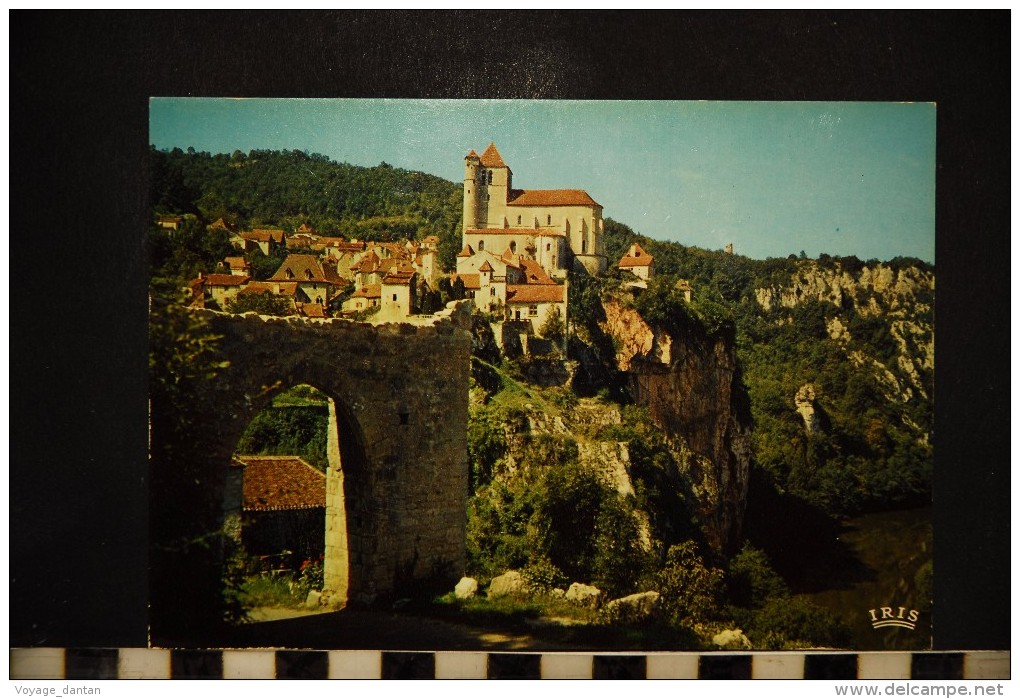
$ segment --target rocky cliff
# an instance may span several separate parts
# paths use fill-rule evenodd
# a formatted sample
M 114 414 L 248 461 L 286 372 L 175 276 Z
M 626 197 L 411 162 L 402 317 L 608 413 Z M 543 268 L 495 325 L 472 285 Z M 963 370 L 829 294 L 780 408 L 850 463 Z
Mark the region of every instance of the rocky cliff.
M 756 288 L 753 293 L 759 308 L 784 322 L 783 312 L 811 302 L 823 303 L 828 338 L 839 346 L 851 364 L 868 372 L 874 379 L 888 402 L 902 405 L 929 401 L 932 396 L 934 368 L 934 344 L 933 311 L 935 276 L 933 271 L 910 265 L 895 267 L 880 263 L 849 270 L 840 261 L 825 265 L 813 260 L 800 262 L 789 279 L 775 285 Z M 903 425 L 917 432 L 918 439 L 926 442 L 930 436 L 930 425 L 918 426 L 904 413 Z M 879 352 L 876 346 L 876 329 L 887 351 Z M 869 333 L 867 337 L 854 330 L 854 325 Z
M 666 434 L 677 455 L 697 501 L 697 513 L 710 543 L 719 550 L 725 550 L 739 543 L 751 464 L 751 422 L 749 406 L 739 375 L 734 344 L 724 336 L 708 337 L 699 327 L 692 327 L 684 338 L 675 338 L 664 330 L 651 327 L 635 310 L 618 301 L 609 300 L 604 303 L 605 315 L 602 329 L 615 340 L 618 367 L 629 375 L 632 395 L 638 404 L 648 408 L 651 418 Z

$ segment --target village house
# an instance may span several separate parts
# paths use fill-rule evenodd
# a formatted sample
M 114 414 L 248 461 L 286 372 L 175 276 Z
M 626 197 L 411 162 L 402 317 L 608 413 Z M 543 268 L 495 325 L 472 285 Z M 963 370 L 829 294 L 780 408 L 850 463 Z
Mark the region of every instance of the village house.
M 380 286 L 380 310 L 376 319 L 381 322 L 399 321 L 416 312 L 418 305 L 416 290 L 416 274 L 411 268 L 404 266 L 396 266 L 383 277 Z
M 335 268 L 339 277 L 350 282 L 357 282 L 357 272 L 353 268 L 358 265 L 366 250 L 366 244 L 362 241 L 346 241 L 338 240 L 325 247 L 323 252 L 324 264 L 330 264 Z
M 229 303 L 233 301 L 249 281 L 249 276 L 229 274 L 205 274 L 199 273 L 198 278 L 190 282 L 193 295 L 192 305 L 208 308 L 216 308 L 227 312 Z
M 207 231 L 223 230 L 229 233 L 233 233 L 235 229 L 233 225 L 227 222 L 222 216 L 212 223 L 206 226 Z
M 178 230 L 183 223 L 184 219 L 178 216 L 160 216 L 157 220 L 157 225 L 161 228 L 172 230 Z
M 226 520 L 233 535 L 239 535 L 247 553 L 258 556 L 274 556 L 289 552 L 281 563 L 295 565 L 304 560 L 317 558 L 324 553 L 324 531 L 326 496 L 326 475 L 297 456 L 272 456 L 238 455 L 232 460 L 224 499 Z
M 278 248 L 286 245 L 286 233 L 280 229 L 256 229 L 239 233 L 230 238 L 231 243 L 246 253 L 257 248 L 265 255 L 270 255 Z
M 326 306 L 332 299 L 346 284 L 329 265 L 322 264 L 315 255 L 303 254 L 289 254 L 274 275 L 270 278 L 270 282 L 285 282 L 296 283 L 297 287 L 295 301 L 299 303 L 312 303 Z
M 675 285 L 675 289 L 679 290 L 687 303 L 691 303 L 692 297 L 692 286 L 687 279 L 679 279 Z
M 250 264 L 244 257 L 236 256 L 227 256 L 222 263 L 219 263 L 218 268 L 232 275 L 251 277 L 251 268 Z
M 507 305 L 509 318 L 515 320 L 525 320 L 530 322 L 532 334 L 541 334 L 542 329 L 550 319 L 558 314 L 564 324 L 567 319 L 567 286 L 555 284 L 527 284 L 525 285 L 511 285 L 507 287 Z
M 654 271 L 654 258 L 641 248 L 638 243 L 633 243 L 626 254 L 621 258 L 618 264 L 618 268 L 622 271 L 630 272 L 639 278 L 646 281 L 652 278 Z
M 344 314 L 351 314 L 366 311 L 380 305 L 382 289 L 381 284 L 360 285 L 349 298 L 345 300 L 342 306 L 342 310 Z
M 506 164 L 493 143 L 480 156 L 472 149 L 465 158 L 465 172 L 463 202 L 463 243 L 478 252 L 486 251 L 501 255 L 508 250 L 513 254 L 524 255 L 539 262 L 551 277 L 564 278 L 570 269 L 596 274 L 604 273 L 607 267 L 604 245 L 604 224 L 601 207 L 585 190 L 573 189 L 541 190 L 521 190 L 513 188 L 511 169 Z
M 268 294 L 281 297 L 287 301 L 290 311 L 296 312 L 297 306 L 298 285 L 296 282 L 262 281 L 250 281 L 239 291 L 238 296 L 249 294 Z

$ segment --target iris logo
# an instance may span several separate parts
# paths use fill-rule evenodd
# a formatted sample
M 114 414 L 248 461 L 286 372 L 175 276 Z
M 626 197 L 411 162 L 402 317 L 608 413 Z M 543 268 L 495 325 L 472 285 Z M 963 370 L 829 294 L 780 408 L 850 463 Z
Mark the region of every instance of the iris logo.
M 868 610 L 870 618 L 873 628 L 898 627 L 914 630 L 919 617 L 919 612 L 913 608 L 909 610 L 905 607 L 901 606 L 897 608 L 889 607 L 884 607 Z

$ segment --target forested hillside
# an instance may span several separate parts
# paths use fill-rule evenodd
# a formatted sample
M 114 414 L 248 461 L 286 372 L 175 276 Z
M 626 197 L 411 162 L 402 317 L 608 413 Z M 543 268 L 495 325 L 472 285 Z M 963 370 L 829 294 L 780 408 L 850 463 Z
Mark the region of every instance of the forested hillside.
M 324 235 L 371 240 L 393 241 L 439 235 L 441 263 L 452 269 L 460 243 L 461 186 L 425 173 L 397 169 L 385 163 L 369 168 L 334 162 L 325 156 L 297 151 L 273 151 L 255 150 L 248 153 L 214 154 L 176 148 L 168 152 L 151 148 L 150 152 L 151 200 L 153 211 L 163 214 L 191 214 L 208 223 L 222 217 L 242 229 L 278 227 L 290 231 L 307 222 Z

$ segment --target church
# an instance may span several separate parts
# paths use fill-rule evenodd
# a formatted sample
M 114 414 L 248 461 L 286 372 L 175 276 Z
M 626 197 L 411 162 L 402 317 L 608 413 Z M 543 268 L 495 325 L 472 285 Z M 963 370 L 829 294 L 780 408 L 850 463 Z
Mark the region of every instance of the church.
M 602 207 L 586 192 L 580 189 L 532 190 L 513 189 L 511 169 L 503 160 L 495 145 L 491 143 L 480 157 L 473 149 L 466 155 L 463 201 L 463 249 L 473 254 L 487 252 L 500 258 L 513 256 L 537 261 L 552 279 L 565 279 L 568 270 L 585 271 L 592 275 L 604 273 L 608 265 L 604 247 Z M 458 273 L 473 272 L 469 261 L 458 259 Z

